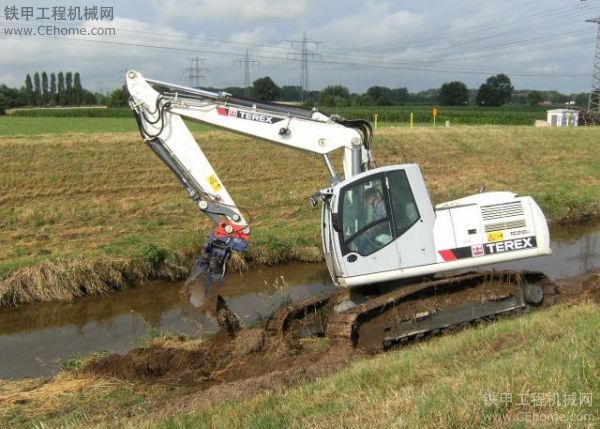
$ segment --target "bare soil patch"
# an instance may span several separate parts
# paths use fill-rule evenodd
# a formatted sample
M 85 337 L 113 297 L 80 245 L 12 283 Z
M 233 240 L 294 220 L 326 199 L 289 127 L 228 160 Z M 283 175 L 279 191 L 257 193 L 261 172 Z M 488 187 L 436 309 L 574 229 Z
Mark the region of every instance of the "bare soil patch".
M 191 387 L 194 393 L 177 399 L 176 407 L 192 408 L 198 403 L 205 405 L 215 404 L 227 400 L 248 398 L 265 391 L 276 392 L 297 384 L 331 374 L 347 365 L 358 356 L 364 355 L 361 351 L 341 345 L 329 346 L 326 339 L 312 339 L 284 338 L 261 328 L 240 330 L 234 337 L 222 333 L 189 347 L 188 342 L 182 339 L 179 345 L 176 341 L 155 341 L 151 346 L 134 349 L 123 355 L 114 354 L 90 363 L 80 370 L 78 375 L 84 378 L 91 376 L 107 377 L 139 383 L 174 385 Z
M 600 267 L 596 267 L 584 274 L 565 279 L 558 282 L 558 287 L 561 301 L 569 303 L 575 303 L 587 300 L 600 304 Z

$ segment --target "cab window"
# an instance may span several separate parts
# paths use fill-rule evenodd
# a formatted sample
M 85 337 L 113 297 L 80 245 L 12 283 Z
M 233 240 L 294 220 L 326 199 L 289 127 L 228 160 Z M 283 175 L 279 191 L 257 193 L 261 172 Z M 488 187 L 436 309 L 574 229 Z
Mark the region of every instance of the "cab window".
M 341 203 L 342 221 L 343 253 L 356 252 L 364 256 L 372 253 L 390 243 L 393 239 L 390 211 L 383 175 L 378 175 L 373 178 L 359 182 L 346 188 L 343 192 Z
M 399 237 L 409 229 L 421 218 L 405 171 L 403 170 L 396 170 L 387 173 L 390 195 L 392 206 L 395 233 L 395 237 Z

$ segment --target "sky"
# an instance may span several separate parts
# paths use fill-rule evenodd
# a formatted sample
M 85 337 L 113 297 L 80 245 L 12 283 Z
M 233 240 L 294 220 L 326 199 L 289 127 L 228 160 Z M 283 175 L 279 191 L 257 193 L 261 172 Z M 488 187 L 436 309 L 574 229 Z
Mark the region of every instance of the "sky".
M 475 89 L 492 74 L 507 73 L 516 89 L 557 90 L 564 93 L 585 92 L 590 89 L 598 25 L 585 21 L 600 16 L 600 0 L 546 0 L 542 2 L 525 2 L 521 0 L 395 0 L 279 0 L 132 0 L 119 2 L 106 0 L 89 1 L 57 0 L 0 0 L 0 83 L 21 87 L 27 72 L 80 71 L 84 87 L 104 93 L 123 84 L 126 69 L 135 69 L 147 77 L 178 84 L 189 85 L 190 58 L 202 58 L 202 86 L 219 88 L 244 85 L 244 66 L 238 62 L 247 54 L 256 62 L 250 68 L 250 81 L 268 75 L 279 85 L 300 85 L 301 62 L 297 60 L 301 44 L 292 42 L 306 38 L 317 43 L 307 42 L 308 55 L 309 89 L 317 90 L 331 84 L 340 84 L 359 94 L 372 85 L 408 88 L 411 92 L 440 87 L 443 83 L 458 80 Z M 60 14 L 51 17 L 53 8 L 80 7 L 82 16 L 85 7 L 108 11 L 104 19 L 94 20 L 75 16 L 60 20 Z M 46 26 L 57 27 L 60 32 L 112 28 L 114 35 L 43 35 Z M 16 29 L 28 29 L 36 34 L 14 34 Z M 33 16 L 27 17 L 27 10 L 33 10 Z

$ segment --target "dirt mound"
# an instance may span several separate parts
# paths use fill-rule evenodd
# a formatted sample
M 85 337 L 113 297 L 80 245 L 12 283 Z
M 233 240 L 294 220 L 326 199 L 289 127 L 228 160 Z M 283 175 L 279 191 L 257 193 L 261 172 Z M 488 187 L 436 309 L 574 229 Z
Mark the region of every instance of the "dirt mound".
M 600 268 L 595 268 L 584 274 L 576 276 L 560 281 L 558 285 L 561 298 L 561 301 L 569 303 L 575 303 L 587 300 L 590 300 L 600 304 Z
M 233 352 L 234 356 L 239 357 L 260 352 L 264 348 L 266 340 L 266 332 L 262 329 L 254 328 L 241 331 L 238 336 L 234 340 L 234 348 Z
M 123 355 L 114 354 L 89 363 L 79 371 L 83 375 L 107 376 L 126 380 L 146 382 L 168 381 L 197 387 L 203 390 L 217 384 L 252 379 L 254 383 L 258 377 L 262 377 L 261 383 L 265 385 L 286 385 L 308 376 L 316 376 L 319 372 L 314 364 L 325 359 L 324 369 L 331 367 L 330 362 L 347 362 L 360 352 L 347 350 L 341 351 L 330 348 L 326 339 L 311 339 L 290 341 L 258 328 L 240 330 L 234 338 L 222 333 L 205 341 L 192 343 L 182 340 L 178 343 L 171 340 L 167 341 L 157 340 L 150 346 L 134 349 Z
M 299 337 L 306 330 L 305 324 L 323 312 L 333 295 L 312 297 L 310 311 L 298 311 L 297 307 L 305 309 L 304 303 L 291 305 L 279 311 L 267 324 L 267 329 L 259 328 L 240 329 L 239 320 L 227 307 L 221 297 L 217 297 L 216 308 L 216 317 L 221 328 L 220 333 L 204 341 L 192 342 L 182 340 L 178 343 L 171 340 L 159 340 L 146 347 L 134 349 L 123 355 L 114 354 L 89 363 L 81 370 L 83 373 L 106 376 L 129 380 L 154 381 L 160 378 L 177 379 L 186 383 L 211 385 L 217 382 L 250 378 L 312 362 L 324 355 L 330 347 L 325 339 L 320 342 L 328 347 L 308 347 L 315 339 L 301 341 Z M 297 326 L 289 319 L 305 321 Z M 324 334 L 323 327 L 320 334 Z
M 181 345 L 169 343 L 163 345 L 157 342 L 147 347 L 134 349 L 123 355 L 114 354 L 93 362 L 86 366 L 83 370 L 84 372 L 124 379 L 149 380 L 164 377 L 174 377 L 193 372 L 194 378 L 209 379 L 215 371 L 223 368 L 232 359 L 233 343 L 220 337 L 212 339 L 193 348 L 186 347 L 183 341 Z
M 600 269 L 598 272 L 594 272 L 588 280 L 584 282 L 583 287 L 584 293 L 588 295 L 590 299 L 599 304 L 600 304 Z

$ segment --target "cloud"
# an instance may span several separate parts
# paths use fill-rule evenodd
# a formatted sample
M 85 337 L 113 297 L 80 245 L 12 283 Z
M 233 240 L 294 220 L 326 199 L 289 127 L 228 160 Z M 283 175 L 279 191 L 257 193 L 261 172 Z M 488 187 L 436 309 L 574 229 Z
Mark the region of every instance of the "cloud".
M 370 0 L 363 5 L 361 10 L 343 16 L 311 30 L 311 34 L 327 42 L 328 46 L 366 46 L 403 41 L 423 31 L 424 15 L 404 10 L 394 10 L 394 3 L 387 1 L 378 1 Z
M 560 67 L 558 63 L 554 62 L 550 63 L 528 68 L 528 71 L 534 73 L 554 73 L 559 71 Z
M 567 84 L 572 89 L 586 88 L 593 58 L 595 43 L 593 28 L 577 15 L 564 20 L 563 13 L 572 10 L 559 0 L 549 0 L 553 7 L 542 15 L 536 14 L 534 24 L 516 19 L 524 13 L 535 14 L 538 6 L 526 5 L 512 7 L 487 1 L 485 7 L 475 0 L 447 4 L 428 0 L 371 0 L 268 2 L 264 0 L 153 0 L 145 3 L 140 0 L 131 0 L 114 9 L 121 15 L 112 22 L 101 24 L 118 28 L 116 36 L 65 38 L 4 36 L 3 30 L 7 25 L 0 11 L 0 50 L 2 57 L 0 82 L 20 87 L 27 72 L 69 70 L 81 72 L 85 87 L 112 89 L 123 82 L 123 69 L 134 68 L 151 77 L 176 83 L 186 83 L 190 57 L 206 57 L 207 77 L 203 84 L 218 87 L 242 85 L 244 69 L 233 62 L 242 58 L 246 51 L 261 64 L 251 69 L 252 78 L 269 75 L 280 85 L 298 83 L 301 63 L 287 60 L 286 53 L 297 50 L 285 40 L 299 40 L 305 32 L 309 39 L 324 41 L 319 49 L 324 61 L 310 63 L 310 87 L 316 89 L 335 83 L 342 83 L 354 91 L 363 90 L 372 85 L 405 86 L 412 90 L 436 87 L 448 80 L 463 80 L 470 86 L 477 86 L 485 76 L 477 72 L 514 71 L 517 85 L 530 88 L 551 87 L 561 74 L 571 77 Z M 14 0 L 16 4 L 29 5 L 25 0 Z M 383 63 L 389 68 L 373 67 Z M 79 22 L 88 26 L 99 23 Z
M 80 72 L 84 86 L 95 90 L 113 88 L 123 82 L 125 68 L 138 68 L 158 76 L 164 68 L 163 63 L 171 61 L 175 57 L 190 56 L 186 54 L 178 54 L 165 50 L 159 51 L 143 48 L 138 45 L 167 45 L 172 42 L 180 42 L 186 35 L 171 27 L 151 25 L 137 20 L 118 17 L 108 24 L 89 21 L 80 26 L 67 26 L 71 29 L 85 29 L 89 32 L 92 26 L 114 27 L 117 35 L 97 36 L 86 35 L 57 37 L 43 36 L 3 36 L 0 41 L 3 58 L 10 58 L 10 69 L 3 71 L 2 81 L 12 86 L 21 86 L 26 73 L 41 72 L 76 71 Z
M 248 44 L 263 44 L 268 42 L 270 38 L 274 37 L 276 33 L 271 29 L 263 27 L 257 27 L 252 29 L 240 32 L 232 35 L 229 39 L 230 40 L 237 43 Z
M 296 19 L 307 14 L 309 0 L 296 0 L 292 2 L 282 1 L 277 2 L 266 0 L 168 0 L 164 1 L 152 0 L 152 5 L 163 20 L 170 22 L 177 20 L 189 20 L 222 18 L 230 20 L 236 20 L 253 21 L 265 19 Z

